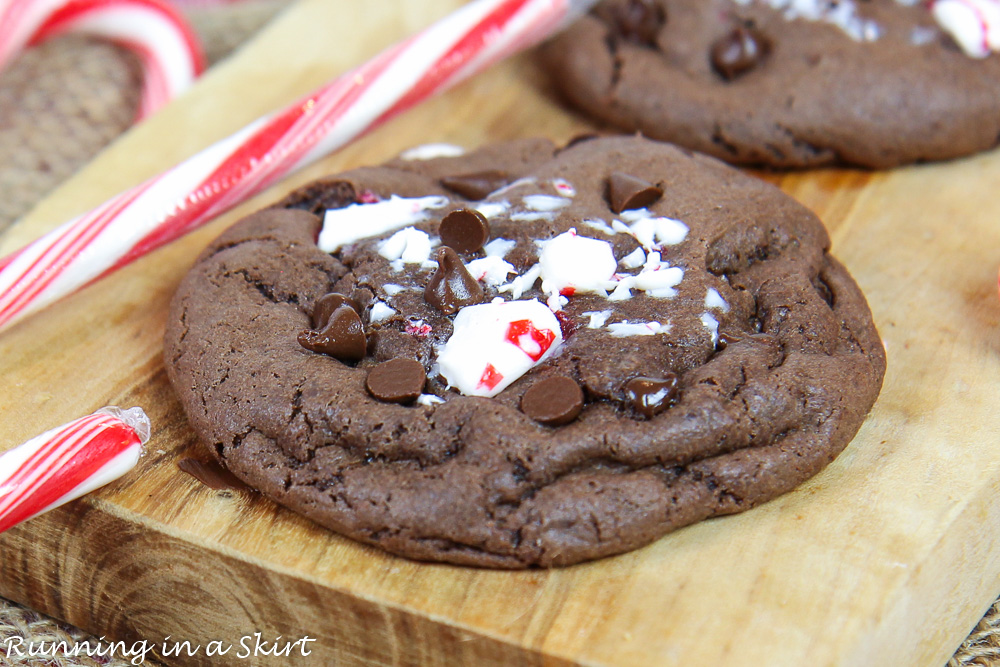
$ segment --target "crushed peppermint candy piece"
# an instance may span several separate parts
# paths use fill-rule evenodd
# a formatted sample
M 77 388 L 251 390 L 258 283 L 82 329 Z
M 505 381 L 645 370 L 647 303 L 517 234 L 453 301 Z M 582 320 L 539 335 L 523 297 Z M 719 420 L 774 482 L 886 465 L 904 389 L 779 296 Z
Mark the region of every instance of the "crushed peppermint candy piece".
M 608 225 L 605 221 L 598 219 L 584 219 L 581 224 L 608 235 L 612 236 L 618 233 L 618 232 Z
M 655 249 L 669 245 L 677 245 L 684 241 L 689 231 L 688 227 L 681 221 L 666 217 L 653 216 L 647 209 L 637 209 L 630 211 L 623 211 L 621 218 L 632 224 L 625 227 L 625 232 L 633 236 L 644 247 L 648 249 Z
M 491 219 L 503 214 L 509 210 L 511 205 L 508 201 L 504 200 L 499 201 L 483 202 L 476 204 L 476 210 L 486 218 Z
M 524 292 L 532 288 L 535 283 L 541 275 L 542 271 L 540 264 L 536 263 L 523 274 L 516 277 L 509 283 L 504 285 L 499 288 L 499 292 L 510 292 L 512 300 L 518 300 Z
M 620 266 L 625 269 L 631 269 L 641 267 L 646 261 L 646 254 L 642 248 L 636 248 L 634 251 L 622 258 L 619 262 Z
M 996 0 L 935 0 L 931 6 L 933 16 L 942 29 L 949 34 L 968 56 L 975 58 L 985 58 L 992 52 L 1000 51 L 1000 3 Z
M 423 319 L 412 317 L 408 319 L 405 329 L 405 333 L 419 337 L 426 337 L 432 333 L 432 327 L 426 323 Z
M 393 316 L 397 311 L 390 307 L 389 305 L 382 301 L 376 301 L 372 306 L 369 316 L 369 321 L 372 323 L 379 323 Z
M 541 269 L 542 289 L 546 294 L 560 294 L 564 296 L 571 296 L 577 293 L 594 293 L 606 295 L 609 282 L 615 274 L 617 266 L 612 247 L 608 242 L 578 235 L 575 229 L 571 229 L 544 243 L 539 258 L 539 265 Z
M 408 161 L 421 161 L 444 157 L 457 157 L 465 154 L 465 149 L 459 146 L 445 143 L 434 143 L 417 146 L 410 149 L 401 154 L 401 159 Z
M 613 314 L 614 310 L 606 310 L 602 311 L 588 311 L 581 314 L 590 318 L 587 328 L 594 329 L 599 329 L 603 327 L 607 321 Z
M 495 238 L 483 247 L 484 254 L 488 257 L 495 257 L 504 258 L 516 245 L 516 241 L 499 238 Z
M 542 220 L 551 222 L 556 218 L 555 214 L 548 212 L 522 212 L 513 213 L 510 217 L 510 220 L 521 222 L 532 222 Z
M 393 195 L 390 199 L 368 203 L 353 204 L 343 208 L 327 210 L 317 244 L 320 249 L 329 253 L 335 252 L 345 245 L 367 238 L 376 236 L 424 221 L 429 217 L 429 210 L 444 207 L 448 202 L 448 198 L 441 196 L 433 196 L 414 198 L 404 198 Z
M 432 246 L 430 236 L 426 233 L 409 226 L 395 233 L 388 239 L 378 244 L 378 254 L 389 260 L 401 260 L 405 263 L 422 263 L 429 260 Z
M 620 322 L 606 325 L 612 337 L 649 336 L 663 333 L 667 333 L 671 330 L 671 325 L 653 321 L 651 322 L 630 322 L 627 320 Z
M 527 195 L 522 198 L 523 203 L 529 210 L 538 211 L 549 212 L 558 210 L 567 206 L 572 202 L 569 198 L 540 194 L 533 195 Z
M 416 400 L 417 404 L 429 407 L 431 407 L 435 405 L 444 403 L 444 400 L 439 397 L 432 394 L 421 394 Z
M 509 302 L 498 299 L 490 303 L 470 306 L 461 309 L 455 317 L 452 335 L 440 350 L 437 359 L 439 372 L 449 385 L 456 388 L 464 395 L 492 397 L 496 395 L 536 365 L 551 357 L 560 346 L 563 340 L 559 321 L 547 307 L 535 299 Z
M 500 257 L 487 255 L 486 257 L 470 261 L 465 266 L 469 273 L 478 281 L 483 282 L 491 286 L 497 286 L 506 281 L 508 275 L 517 271 L 514 266 Z
M 715 288 L 708 288 L 705 299 L 705 307 L 709 309 L 715 309 L 725 313 L 729 312 L 730 308 L 728 304 L 721 296 Z
M 705 312 L 700 316 L 700 320 L 705 327 L 710 330 L 712 344 L 714 345 L 718 343 L 719 337 L 719 322 L 714 316 L 707 312 Z
M 572 184 L 561 178 L 557 178 L 552 181 L 553 188 L 563 197 L 573 197 L 576 195 L 576 191 Z

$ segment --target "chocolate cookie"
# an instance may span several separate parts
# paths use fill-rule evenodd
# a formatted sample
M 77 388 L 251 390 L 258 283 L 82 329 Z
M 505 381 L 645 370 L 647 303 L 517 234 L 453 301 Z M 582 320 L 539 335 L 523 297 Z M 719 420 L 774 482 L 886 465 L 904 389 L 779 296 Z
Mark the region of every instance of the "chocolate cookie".
M 879 393 L 885 356 L 864 298 L 843 267 L 827 253 L 828 235 L 814 215 L 776 189 L 711 159 L 644 138 L 607 138 L 580 142 L 561 150 L 544 140 L 519 140 L 455 157 L 406 160 L 355 170 L 311 184 L 231 227 L 200 256 L 173 299 L 164 348 L 169 376 L 201 441 L 235 474 L 278 502 L 338 532 L 408 557 L 504 568 L 563 565 L 635 549 L 680 526 L 714 516 L 739 512 L 787 491 L 823 468 L 852 438 Z
M 939 26 L 926 3 L 909 0 L 805 0 L 607 0 L 543 48 L 540 55 L 554 86 L 568 102 L 595 118 L 622 129 L 673 142 L 739 164 L 799 168 L 842 163 L 880 168 L 918 161 L 947 159 L 993 148 L 1000 138 L 1000 54 L 971 57 Z M 975 37 L 962 24 L 958 33 L 967 48 L 976 48 Z

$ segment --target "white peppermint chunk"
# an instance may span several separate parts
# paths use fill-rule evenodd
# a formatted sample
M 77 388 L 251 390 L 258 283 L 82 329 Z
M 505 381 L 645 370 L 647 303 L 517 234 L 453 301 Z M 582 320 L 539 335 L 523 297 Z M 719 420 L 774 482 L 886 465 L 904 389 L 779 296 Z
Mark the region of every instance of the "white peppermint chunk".
M 542 290 L 549 294 L 560 293 L 566 295 L 577 293 L 595 293 L 606 295 L 606 289 L 617 268 L 617 263 L 614 257 L 612 247 L 608 242 L 577 235 L 575 229 L 571 229 L 545 243 L 539 257 L 542 280 Z
M 406 287 L 395 284 L 387 283 L 382 286 L 383 291 L 389 296 L 394 296 L 407 289 Z
M 534 211 L 554 211 L 563 208 L 571 203 L 569 198 L 539 194 L 524 196 L 522 200 L 525 206 Z
M 719 339 L 718 333 L 719 327 L 719 322 L 714 316 L 707 312 L 705 312 L 701 315 L 700 319 L 702 323 L 710 332 L 713 345 L 717 343 Z
M 376 301 L 372 306 L 369 317 L 370 323 L 379 323 L 389 318 L 397 312 L 383 301 Z
M 648 322 L 630 322 L 626 320 L 622 322 L 609 324 L 607 328 L 611 331 L 611 337 L 649 336 L 661 333 L 668 333 L 670 329 L 670 325 L 654 321 Z
M 510 221 L 531 222 L 540 220 L 551 221 L 555 219 L 555 214 L 548 212 L 516 212 L 510 216 Z
M 563 197 L 575 197 L 576 191 L 572 184 L 561 178 L 557 178 L 552 181 L 553 188 Z
M 715 309 L 725 313 L 729 312 L 729 305 L 721 296 L 715 288 L 708 288 L 705 299 L 705 307 L 709 309 Z
M 439 351 L 437 366 L 442 377 L 464 395 L 492 397 L 499 393 L 533 367 L 551 357 L 562 343 L 562 333 L 558 321 L 550 309 L 535 299 L 507 302 L 497 299 L 490 303 L 468 306 L 460 310 L 453 323 L 453 334 Z
M 680 221 L 665 217 L 644 217 L 637 220 L 628 227 L 629 233 L 636 238 L 642 246 L 649 249 L 661 247 L 667 245 L 677 245 L 685 239 L 689 231 L 688 227 Z
M 496 256 L 489 256 L 471 261 L 464 266 L 474 278 L 479 281 L 491 286 L 496 286 L 506 281 L 508 275 L 512 273 L 516 273 L 514 266 L 500 257 Z
M 994 0 L 939 0 L 932 5 L 932 11 L 935 19 L 944 31 L 950 34 L 968 56 L 975 58 L 985 58 L 993 51 L 1000 51 L 1000 5 Z
M 534 284 L 541 275 L 542 270 L 540 265 L 536 263 L 523 274 L 514 278 L 511 282 L 498 288 L 500 292 L 511 292 L 511 299 L 518 300 L 524 292 L 532 288 Z
M 622 258 L 619 262 L 622 268 L 627 269 L 637 268 L 646 262 L 646 255 L 642 248 L 636 248 L 634 251 Z
M 483 249 L 487 257 L 495 257 L 504 258 L 516 245 L 516 241 L 499 238 L 495 238 L 485 245 Z
M 465 154 L 465 149 L 459 146 L 445 143 L 434 143 L 418 146 L 410 149 L 401 154 L 401 159 L 409 161 L 420 161 L 443 157 L 457 157 Z
M 412 227 L 408 227 L 396 232 L 392 237 L 378 244 L 378 254 L 390 260 L 401 260 L 405 263 L 422 263 L 429 260 L 431 249 L 431 241 L 428 234 Z
M 507 212 L 510 207 L 510 203 L 505 200 L 498 200 L 500 201 L 483 202 L 476 204 L 476 210 L 489 220 Z
M 418 404 L 430 407 L 435 405 L 444 403 L 444 400 L 432 394 L 422 394 L 417 398 L 416 403 Z
M 602 311 L 588 311 L 581 314 L 589 317 L 589 322 L 586 328 L 594 329 L 598 329 L 603 327 L 607 321 L 613 314 L 613 310 L 606 310 Z
M 376 236 L 424 221 L 429 217 L 429 210 L 444 207 L 448 201 L 447 197 L 433 196 L 417 198 L 402 198 L 394 195 L 390 199 L 366 204 L 353 204 L 343 208 L 326 210 L 323 227 L 318 240 L 318 247 L 325 252 L 331 253 L 350 243 Z
M 611 236 L 615 235 L 617 232 L 613 229 L 604 221 L 600 219 L 584 219 L 581 224 Z

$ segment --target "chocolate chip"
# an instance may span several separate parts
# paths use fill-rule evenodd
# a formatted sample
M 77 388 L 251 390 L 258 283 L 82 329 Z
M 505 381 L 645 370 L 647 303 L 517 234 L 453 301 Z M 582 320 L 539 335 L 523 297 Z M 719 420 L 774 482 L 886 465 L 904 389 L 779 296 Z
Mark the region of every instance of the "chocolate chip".
M 327 324 L 320 330 L 304 330 L 298 336 L 298 342 L 305 348 L 314 352 L 326 354 L 342 361 L 357 361 L 365 357 L 367 342 L 359 314 L 349 305 L 341 304 L 329 316 Z
M 468 254 L 480 250 L 488 241 L 490 237 L 490 228 L 487 219 L 478 211 L 471 209 L 460 209 L 451 212 L 443 218 L 439 228 L 439 234 L 443 245 L 450 247 L 459 253 Z
M 442 178 L 441 183 L 444 187 L 470 200 L 479 201 L 486 198 L 491 193 L 509 184 L 510 180 L 506 174 L 493 170 L 484 171 Z
M 656 0 L 628 0 L 615 4 L 607 5 L 598 13 L 610 26 L 614 34 L 628 41 L 638 44 L 651 47 L 657 46 L 657 40 L 662 27 L 666 22 L 666 11 Z
M 525 392 L 521 399 L 521 410 L 531 418 L 543 424 L 554 426 L 567 424 L 578 417 L 583 408 L 583 392 L 576 381 L 566 376 L 554 376 L 539 381 Z
M 711 50 L 711 61 L 713 67 L 719 75 L 728 80 L 732 80 L 757 66 L 768 54 L 771 48 L 770 41 L 761 33 L 755 29 L 743 26 L 737 26 L 728 34 L 715 42 Z
M 607 179 L 607 197 L 612 211 L 617 214 L 625 210 L 644 208 L 658 201 L 663 196 L 663 189 L 639 178 L 620 172 L 613 172 Z
M 426 379 L 426 373 L 422 364 L 414 359 L 402 358 L 398 358 L 376 365 L 368 374 L 366 381 L 366 388 L 372 396 L 381 401 L 405 404 L 414 401 L 422 394 Z
M 356 301 L 342 294 L 336 293 L 329 293 L 318 299 L 314 307 L 312 317 L 312 327 L 317 330 L 322 330 L 329 321 L 330 316 L 340 305 L 346 305 L 359 312 L 361 309 Z
M 436 251 L 438 266 L 425 289 L 424 297 L 427 302 L 445 314 L 453 314 L 463 307 L 483 302 L 486 297 L 482 288 L 476 280 L 468 271 L 459 257 L 451 247 L 443 246 Z
M 672 405 L 678 394 L 678 376 L 668 372 L 664 378 L 635 377 L 624 385 L 625 399 L 631 404 L 634 410 L 647 418 L 651 418 Z

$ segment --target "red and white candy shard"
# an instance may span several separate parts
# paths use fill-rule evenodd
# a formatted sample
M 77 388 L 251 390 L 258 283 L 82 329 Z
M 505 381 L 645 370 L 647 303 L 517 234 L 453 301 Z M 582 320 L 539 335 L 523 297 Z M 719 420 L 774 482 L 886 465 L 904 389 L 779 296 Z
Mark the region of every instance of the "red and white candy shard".
M 543 293 L 570 296 L 579 293 L 594 293 L 606 296 L 609 283 L 614 275 L 618 264 L 614 257 L 612 246 L 608 242 L 577 235 L 575 228 L 563 233 L 545 242 L 539 257 Z
M 931 7 L 935 19 L 944 31 L 950 34 L 968 56 L 976 58 L 985 58 L 992 52 L 1000 51 L 1000 0 L 935 0 Z
M 188 87 L 204 68 L 204 61 L 196 35 L 176 9 L 162 0 L 0 0 L 0 70 L 26 47 L 62 34 L 77 33 L 109 39 L 134 51 L 142 63 L 144 86 L 138 114 L 140 119 L 150 115 Z
M 150 422 L 140 408 L 122 409 L 110 407 L 41 434 L 0 456 L 0 533 L 17 524 L 86 494 L 120 477 L 134 467 L 150 434 Z
M 453 334 L 439 351 L 437 360 L 440 373 L 449 384 L 465 395 L 491 397 L 496 395 L 535 366 L 551 357 L 563 342 L 559 321 L 548 307 L 536 300 L 504 301 L 497 299 L 490 303 L 468 306 L 458 311 L 453 324 Z

